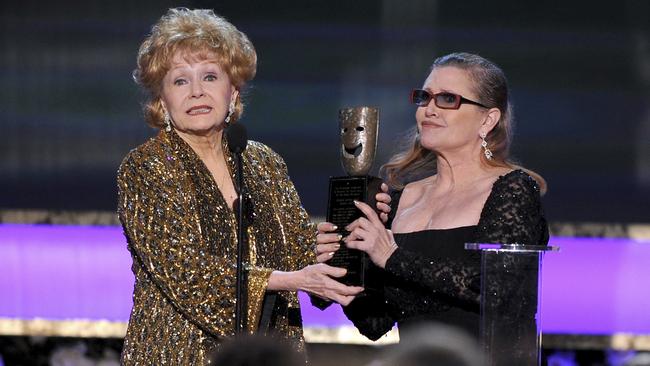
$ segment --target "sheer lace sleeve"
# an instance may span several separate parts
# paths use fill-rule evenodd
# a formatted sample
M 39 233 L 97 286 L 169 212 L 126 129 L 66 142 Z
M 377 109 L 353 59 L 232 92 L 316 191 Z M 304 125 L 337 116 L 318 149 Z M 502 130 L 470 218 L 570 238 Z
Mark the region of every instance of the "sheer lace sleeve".
M 466 303 L 471 306 L 478 306 L 480 293 L 480 261 L 478 256 L 470 256 L 465 260 L 449 260 L 425 258 L 408 250 L 398 248 L 388 260 L 386 264 L 386 271 L 406 281 L 427 289 L 433 293 L 453 298 L 460 302 Z
M 386 302 L 383 296 L 376 294 L 358 297 L 347 306 L 342 307 L 344 312 L 347 317 L 364 336 L 374 341 L 378 339 L 392 329 L 396 321 L 392 315 Z
M 504 176 L 500 177 L 494 185 L 490 196 L 486 202 L 482 212 L 478 227 L 477 242 L 492 243 L 541 245 L 547 245 L 549 237 L 548 228 L 541 204 L 539 189 L 535 180 L 522 170 L 516 170 Z

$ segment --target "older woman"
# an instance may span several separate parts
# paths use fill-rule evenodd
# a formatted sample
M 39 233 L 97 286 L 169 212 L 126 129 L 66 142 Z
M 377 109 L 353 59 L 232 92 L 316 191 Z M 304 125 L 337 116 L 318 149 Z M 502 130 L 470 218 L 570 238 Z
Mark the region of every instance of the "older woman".
M 158 135 L 129 153 L 121 164 L 118 174 L 119 201 L 118 211 L 133 259 L 133 271 L 135 275 L 134 303 L 122 354 L 123 364 L 202 364 L 223 337 L 231 336 L 234 331 L 236 240 L 236 220 L 232 209 L 236 196 L 233 180 L 234 164 L 223 135 L 224 128 L 238 120 L 242 113 L 241 91 L 247 81 L 253 78 L 256 71 L 256 53 L 248 38 L 231 24 L 209 10 L 171 9 L 155 26 L 140 47 L 134 78 L 150 94 L 144 110 L 148 124 L 161 129 Z M 363 289 L 343 285 L 331 278 L 342 276 L 346 270 L 315 263 L 315 230 L 301 204 L 282 159 L 265 145 L 250 141 L 243 155 L 243 173 L 249 196 L 247 275 L 248 329 L 255 331 L 265 291 L 279 291 L 274 311 L 275 331 L 294 341 L 299 349 L 302 345 L 301 318 L 296 290 L 302 290 L 346 305 Z M 384 202 L 391 201 L 385 193 Z
M 540 200 L 540 191 L 544 191 L 545 183 L 540 176 L 511 162 L 508 153 L 511 137 L 512 115 L 505 75 L 495 64 L 479 56 L 465 53 L 454 53 L 436 59 L 422 88 L 412 91 L 412 102 L 418 106 L 415 115 L 417 130 L 408 149 L 395 157 L 382 168 L 390 186 L 401 192 L 391 230 L 386 230 L 369 207 L 363 203 L 357 204 L 366 216 L 352 223 L 347 229 L 351 233 L 345 240 L 347 246 L 367 252 L 374 263 L 386 272 L 383 298 L 369 296 L 356 298 L 343 310 L 365 336 L 375 340 L 388 331 L 397 322 L 401 333 L 412 324 L 430 320 L 461 326 L 478 337 L 479 327 L 480 257 L 477 252 L 464 250 L 464 242 L 511 243 L 547 245 L 548 231 Z M 328 253 L 336 249 L 333 234 L 328 234 L 329 224 L 319 225 L 319 252 Z

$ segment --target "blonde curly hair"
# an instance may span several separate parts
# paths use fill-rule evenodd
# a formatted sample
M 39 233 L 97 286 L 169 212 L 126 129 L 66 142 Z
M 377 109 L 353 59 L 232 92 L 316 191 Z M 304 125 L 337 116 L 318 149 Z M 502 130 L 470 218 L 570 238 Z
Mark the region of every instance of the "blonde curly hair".
M 171 65 L 173 55 L 178 51 L 186 52 L 200 60 L 216 57 L 218 64 L 228 75 L 232 84 L 240 93 L 246 83 L 255 77 L 257 62 L 257 56 L 254 48 L 248 37 L 224 18 L 207 9 L 172 8 L 152 27 L 151 32 L 140 46 L 137 59 L 137 67 L 133 73 L 134 80 L 149 94 L 143 108 L 146 122 L 154 128 L 164 128 L 164 111 L 161 99 L 162 82 Z M 236 122 L 243 112 L 243 104 L 239 95 L 235 103 L 235 108 L 231 117 L 231 122 Z

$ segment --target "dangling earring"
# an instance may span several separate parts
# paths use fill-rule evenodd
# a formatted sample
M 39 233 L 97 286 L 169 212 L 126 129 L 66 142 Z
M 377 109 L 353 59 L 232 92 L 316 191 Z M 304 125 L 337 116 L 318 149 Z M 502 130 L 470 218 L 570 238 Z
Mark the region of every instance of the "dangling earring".
M 488 144 L 485 138 L 486 138 L 487 134 L 484 132 L 480 132 L 480 134 L 479 134 L 482 140 L 481 142 L 481 146 L 482 146 L 484 150 L 484 154 L 487 160 L 491 160 L 493 156 L 493 154 L 489 148 L 488 149 Z
M 228 113 L 224 121 L 227 127 L 228 126 L 230 122 L 231 117 L 234 112 L 234 101 L 230 101 L 232 102 L 230 103 Z
M 164 113 L 165 111 L 164 120 L 166 126 L 165 129 L 166 132 L 171 132 L 172 128 L 172 124 L 170 115 L 169 114 L 165 108 Z

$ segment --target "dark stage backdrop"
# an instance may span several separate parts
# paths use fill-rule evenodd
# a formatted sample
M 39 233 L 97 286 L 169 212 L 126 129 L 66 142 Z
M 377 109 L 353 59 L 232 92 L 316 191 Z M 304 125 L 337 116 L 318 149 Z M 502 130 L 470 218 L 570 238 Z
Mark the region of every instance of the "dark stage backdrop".
M 251 38 L 259 54 L 258 75 L 247 91 L 244 121 L 252 138 L 268 144 L 284 157 L 306 208 L 313 215 L 324 215 L 328 176 L 341 174 L 337 149 L 337 110 L 344 106 L 371 105 L 381 108 L 380 142 L 376 168 L 398 147 L 396 136 L 414 124 L 414 109 L 407 101 L 409 89 L 420 86 L 434 57 L 454 51 L 477 52 L 501 65 L 511 81 L 517 121 L 513 152 L 522 164 L 541 173 L 549 182 L 550 191 L 544 198 L 550 221 L 650 222 L 650 1 L 525 2 L 517 0 L 492 2 L 415 0 L 295 1 L 144 1 L 120 0 L 107 2 L 90 1 L 66 2 L 14 1 L 1 6 L 0 34 L 0 209 L 27 208 L 66 210 L 114 210 L 116 198 L 115 172 L 123 156 L 154 133 L 142 120 L 140 106 L 142 95 L 131 79 L 138 46 L 152 25 L 170 6 L 209 7 L 228 18 Z

